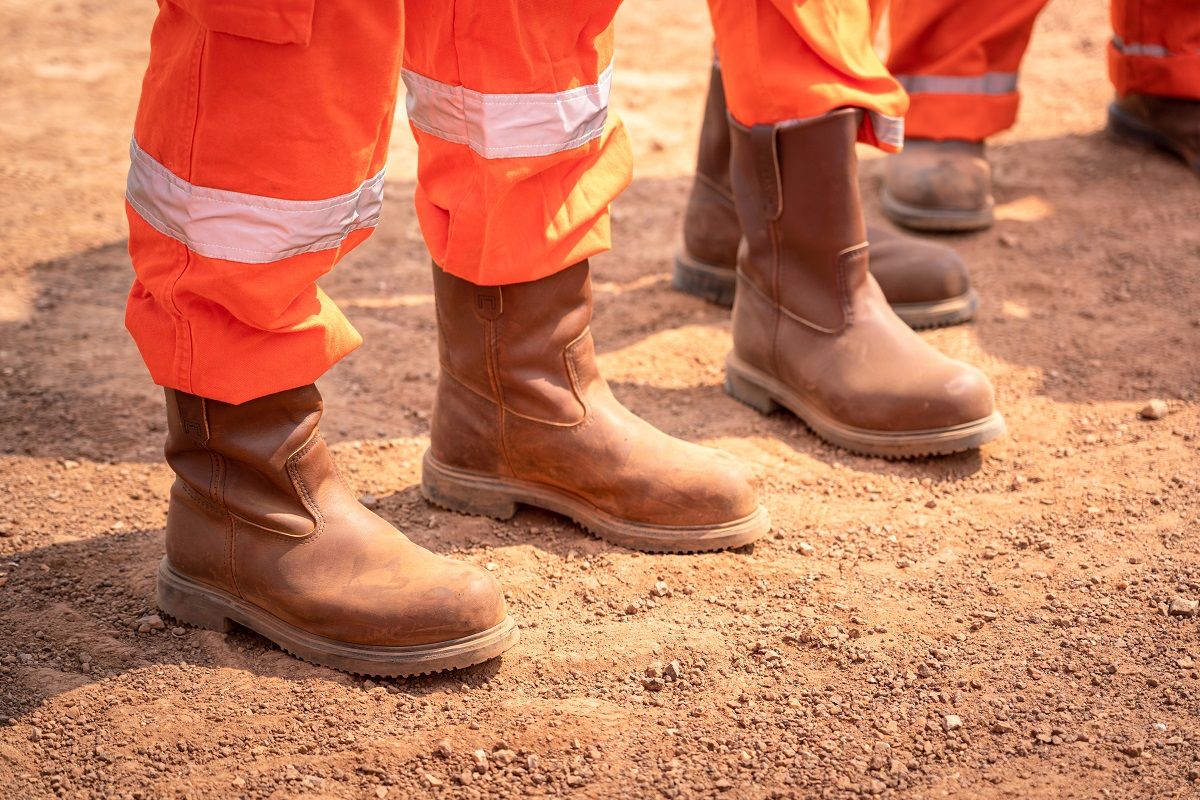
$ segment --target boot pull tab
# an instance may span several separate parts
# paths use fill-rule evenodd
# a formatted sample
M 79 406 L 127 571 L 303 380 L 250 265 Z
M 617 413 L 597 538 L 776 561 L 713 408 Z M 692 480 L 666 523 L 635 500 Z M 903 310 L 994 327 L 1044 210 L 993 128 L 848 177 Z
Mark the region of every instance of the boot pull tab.
M 503 311 L 502 292 L 499 286 L 476 286 L 475 303 L 475 312 L 478 317 L 485 320 L 493 321 L 499 318 Z
M 182 430 L 187 437 L 201 446 L 206 445 L 210 437 L 210 432 L 207 420 L 207 411 L 204 398 L 199 396 L 190 394 L 176 390 L 171 392 L 175 402 Z
M 782 182 L 780 178 L 777 148 L 777 125 L 755 125 L 750 130 L 750 136 L 753 148 L 756 174 L 760 189 L 764 213 L 768 220 L 777 221 L 781 217 L 783 209 Z

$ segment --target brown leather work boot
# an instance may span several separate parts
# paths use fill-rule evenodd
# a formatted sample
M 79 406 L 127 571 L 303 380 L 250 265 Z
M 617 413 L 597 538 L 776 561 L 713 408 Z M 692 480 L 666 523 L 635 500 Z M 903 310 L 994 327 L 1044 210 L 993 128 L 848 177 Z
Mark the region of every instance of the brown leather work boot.
M 992 387 L 980 370 L 944 356 L 929 346 L 893 313 L 868 269 L 868 248 L 859 199 L 854 147 L 860 112 L 847 108 L 810 121 L 745 128 L 733 123 L 732 176 L 745 242 L 739 254 L 738 287 L 732 322 L 734 349 L 727 362 L 727 391 L 766 414 L 781 405 L 800 417 L 821 437 L 854 452 L 891 457 L 910 457 L 951 453 L 977 447 L 1004 432 L 1004 422 L 994 408 Z
M 1200 100 L 1166 97 L 1142 94 L 1130 94 L 1116 100 L 1109 105 L 1107 129 L 1117 139 L 1133 143 L 1152 146 L 1180 157 L 1193 171 L 1200 173 Z
M 694 552 L 736 547 L 759 539 L 770 527 L 766 510 L 758 504 L 744 467 L 728 454 L 669 437 L 627 410 L 617 401 L 598 371 L 590 328 L 592 302 L 588 263 L 584 261 L 541 280 L 498 287 L 478 286 L 433 267 L 441 366 L 429 449 L 424 459 L 422 488 L 429 501 L 454 510 L 504 519 L 512 517 L 519 503 L 539 507 L 567 516 L 597 536 L 623 546 L 651 552 Z
M 902 226 L 919 231 L 971 231 L 990 227 L 994 222 L 994 203 L 991 186 L 991 168 L 985 156 L 984 143 L 956 140 L 938 141 L 908 138 L 901 153 L 888 156 L 882 198 L 882 208 L 889 219 Z
M 407 676 L 469 666 L 501 654 L 519 637 L 497 583 L 486 570 L 435 554 L 411 542 L 394 527 L 361 505 L 344 484 L 317 429 L 323 406 L 317 387 L 311 385 L 232 405 L 168 389 L 166 393 L 168 417 L 167 461 L 175 472 L 166 527 L 166 554 L 158 572 L 158 604 L 165 613 L 192 625 L 226 632 L 236 623 L 252 629 L 294 655 L 317 664 L 366 675 Z
M 736 212 L 729 172 L 730 144 L 729 124 L 719 66 L 714 65 L 702 124 L 696 172 L 684 219 L 682 251 L 676 257 L 672 285 L 678 290 L 729 308 L 733 304 L 736 284 L 737 252 L 742 233 Z M 871 269 L 893 309 L 911 327 L 920 329 L 955 324 L 973 319 L 979 302 L 962 259 L 949 247 L 868 225 L 867 234 L 872 247 Z

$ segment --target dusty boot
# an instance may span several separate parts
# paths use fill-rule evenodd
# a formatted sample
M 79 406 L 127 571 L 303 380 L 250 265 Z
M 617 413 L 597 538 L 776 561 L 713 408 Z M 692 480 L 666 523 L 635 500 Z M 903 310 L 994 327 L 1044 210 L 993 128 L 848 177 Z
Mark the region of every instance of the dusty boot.
M 594 534 L 619 545 L 652 552 L 690 552 L 736 547 L 753 541 L 769 531 L 769 521 L 740 462 L 727 454 L 672 438 L 632 414 L 616 400 L 598 371 L 590 328 L 592 304 L 588 262 L 584 261 L 538 281 L 497 287 L 478 286 L 433 267 L 441 364 L 429 451 L 424 459 L 422 488 L 429 501 L 454 510 L 504 519 L 513 516 L 519 503 L 540 507 L 569 517 Z
M 739 255 L 738 288 L 733 314 L 734 350 L 727 362 L 727 390 L 735 397 L 766 413 L 781 405 L 799 416 L 821 437 L 856 453 L 906 458 L 972 449 L 1001 435 L 1005 424 L 994 408 L 992 388 L 980 370 L 948 358 L 931 348 L 893 313 L 868 270 L 868 248 L 858 192 L 854 146 L 860 113 L 847 108 L 807 122 L 749 128 L 733 124 L 732 176 L 738 210 L 746 240 Z
M 969 231 L 990 227 L 994 222 L 994 203 L 991 187 L 991 167 L 986 159 L 983 142 L 906 139 L 903 152 L 888 157 L 882 196 L 882 206 L 885 213 L 893 222 L 911 229 L 923 231 Z
M 978 295 L 972 287 L 966 266 L 955 250 L 937 243 L 926 241 L 883 227 L 867 224 L 866 230 L 870 251 L 870 271 L 893 310 L 906 324 L 916 330 L 958 324 L 973 319 L 979 307 Z
M 486 570 L 426 551 L 356 501 L 341 479 L 318 429 L 323 400 L 311 384 L 233 406 L 172 390 L 166 392 L 168 419 L 167 461 L 175 472 L 166 527 L 166 554 L 158 573 L 158 604 L 169 615 L 196 626 L 227 632 L 236 623 L 251 629 L 304 660 L 354 673 L 384 676 L 414 675 L 473 665 L 498 655 L 516 643 L 518 632 L 507 612 L 498 584 Z
M 1111 102 L 1108 111 L 1108 131 L 1118 139 L 1155 147 L 1178 156 L 1196 172 L 1200 172 L 1200 100 L 1175 98 L 1141 94 L 1131 94 Z
M 679 290 L 725 307 L 733 306 L 737 252 L 742 233 L 737 216 L 729 173 L 730 133 L 720 69 L 714 65 L 702 125 L 695 177 L 685 214 L 683 230 L 683 247 L 676 259 L 672 285 Z M 916 329 L 963 323 L 975 315 L 979 303 L 963 261 L 952 248 L 868 225 L 868 239 L 872 246 L 871 269 L 890 304 L 902 319 Z

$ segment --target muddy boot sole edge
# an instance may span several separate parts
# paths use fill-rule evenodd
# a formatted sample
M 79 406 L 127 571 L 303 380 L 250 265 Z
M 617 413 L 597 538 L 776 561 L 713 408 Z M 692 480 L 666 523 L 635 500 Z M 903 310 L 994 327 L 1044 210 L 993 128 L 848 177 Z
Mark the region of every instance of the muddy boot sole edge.
M 1003 418 L 997 411 L 984 418 L 952 427 L 915 431 L 894 432 L 872 431 L 842 424 L 813 408 L 794 392 L 779 381 L 741 362 L 731 355 L 727 361 L 725 389 L 732 397 L 762 413 L 769 414 L 781 408 L 795 414 L 817 437 L 853 453 L 895 459 L 904 459 L 946 455 L 972 450 L 1003 435 L 1006 429 Z
M 654 553 L 693 553 L 732 549 L 754 542 L 770 531 L 770 521 L 766 509 L 761 505 L 747 517 L 721 524 L 692 526 L 670 526 L 631 522 L 616 517 L 579 498 L 553 487 L 514 478 L 492 476 L 449 466 L 438 461 L 427 451 L 423 460 L 421 490 L 427 500 L 435 505 L 460 513 L 503 519 L 511 518 L 520 504 L 554 512 L 570 519 L 596 537 L 629 549 Z
M 165 557 L 160 563 L 157 578 L 157 601 L 160 609 L 174 619 L 195 627 L 227 633 L 238 625 L 254 631 L 292 655 L 314 664 L 360 675 L 383 677 L 410 677 L 469 667 L 496 658 L 519 641 L 519 630 L 510 616 L 492 628 L 470 636 L 445 642 L 399 647 L 371 646 L 342 642 L 306 632 L 245 601 L 219 589 L 192 580 L 174 570 Z
M 896 199 L 886 187 L 881 194 L 881 203 L 885 216 L 897 224 L 912 230 L 926 232 L 968 232 L 990 228 L 994 223 L 994 201 L 989 199 L 988 205 L 982 208 L 965 210 L 955 209 L 943 209 L 915 206 Z

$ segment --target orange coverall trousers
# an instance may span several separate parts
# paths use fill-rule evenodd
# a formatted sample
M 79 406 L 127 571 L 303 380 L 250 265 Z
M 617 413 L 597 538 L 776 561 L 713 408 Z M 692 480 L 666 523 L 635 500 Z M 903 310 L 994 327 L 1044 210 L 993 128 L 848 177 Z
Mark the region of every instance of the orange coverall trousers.
M 429 251 L 441 268 L 480 285 L 502 285 L 541 278 L 609 248 L 609 204 L 631 180 L 631 151 L 619 118 L 607 110 L 613 71 L 613 20 L 618 0 L 160 0 L 131 148 L 126 204 L 135 277 L 125 320 L 156 383 L 233 404 L 311 382 L 361 343 L 360 336 L 316 282 L 379 224 L 389 135 L 401 81 L 405 87 L 408 118 L 418 144 L 417 214 Z M 869 0 L 713 0 L 711 6 L 732 114 L 747 125 L 816 116 L 847 105 L 865 109 L 862 139 L 897 150 L 907 98 L 871 48 Z
M 918 138 L 980 141 L 1013 125 L 1019 102 L 1016 76 L 1037 16 L 1048 0 L 994 0 L 990 2 L 964 2 L 960 0 L 892 0 L 890 11 L 891 50 L 887 65 L 911 95 L 911 106 L 905 121 L 908 135 Z M 1113 35 L 1107 50 L 1109 76 L 1119 97 L 1132 93 L 1200 99 L 1200 5 L 1194 0 L 1111 0 Z

